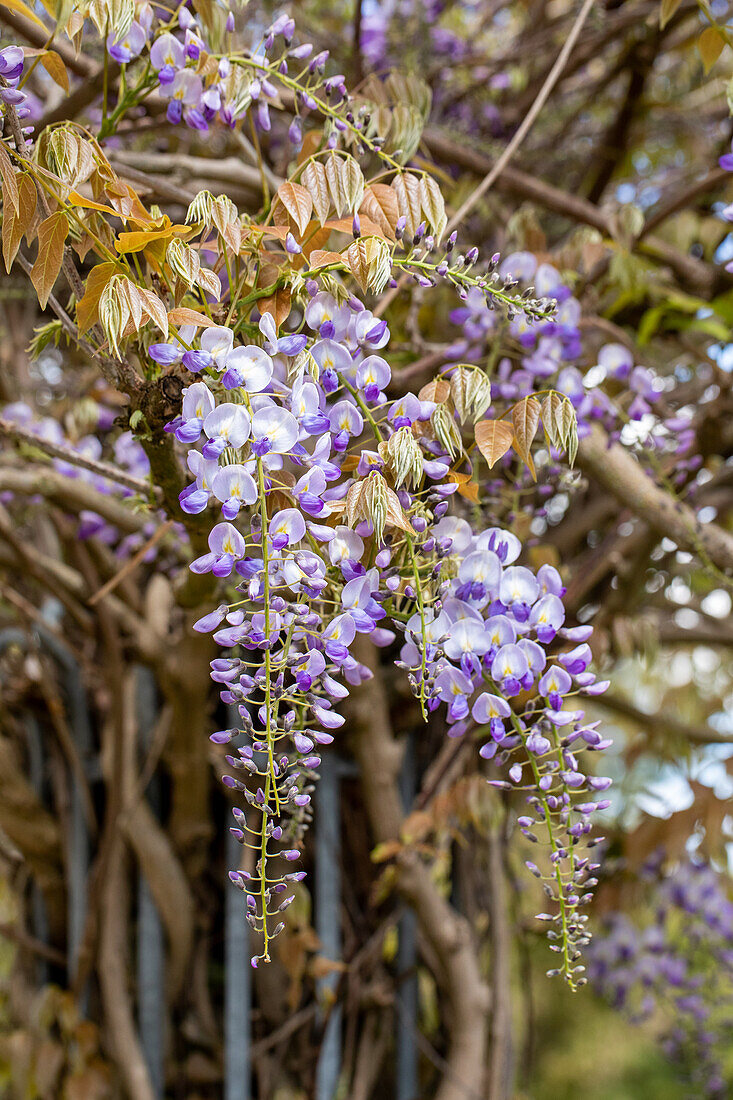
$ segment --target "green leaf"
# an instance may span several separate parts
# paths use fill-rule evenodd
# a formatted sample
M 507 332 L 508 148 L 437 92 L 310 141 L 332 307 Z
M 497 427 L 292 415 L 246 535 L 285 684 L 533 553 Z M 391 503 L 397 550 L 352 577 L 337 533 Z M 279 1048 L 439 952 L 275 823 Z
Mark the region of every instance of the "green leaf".
M 711 26 L 704 29 L 698 40 L 697 45 L 703 64 L 706 75 L 710 71 L 718 59 L 722 51 L 725 44 L 725 39 L 717 27 Z
M 682 0 L 662 0 L 659 17 L 659 26 L 663 29 L 674 15 L 681 4 Z
M 39 27 L 48 35 L 48 29 L 27 5 L 20 0 L 2 0 L 0 6 L 4 7 L 21 15 Z

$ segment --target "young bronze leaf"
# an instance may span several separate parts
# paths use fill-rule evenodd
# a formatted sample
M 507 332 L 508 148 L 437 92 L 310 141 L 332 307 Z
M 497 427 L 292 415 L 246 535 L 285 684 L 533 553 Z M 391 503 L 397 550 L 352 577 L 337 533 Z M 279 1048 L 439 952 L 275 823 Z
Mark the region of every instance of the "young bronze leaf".
M 348 249 L 346 255 L 350 269 L 361 289 L 366 292 L 369 282 L 369 272 L 370 266 L 368 245 L 366 239 L 360 238 L 352 243 Z
M 422 210 L 420 198 L 420 182 L 418 176 L 405 172 L 395 176 L 391 186 L 398 200 L 399 215 L 406 218 L 406 232 L 412 237 L 422 220 Z
M 221 299 L 222 290 L 220 277 L 213 271 L 207 268 L 201 268 L 198 273 L 197 278 L 197 284 L 217 302 Z
M 445 403 L 449 398 L 451 389 L 450 384 L 446 379 L 440 378 L 436 378 L 421 388 L 418 394 L 420 401 L 432 401 L 438 403 Z
M 725 45 L 725 40 L 718 28 L 714 26 L 708 26 L 702 32 L 697 42 L 698 48 L 703 64 L 704 69 L 706 74 L 710 71 L 722 52 Z
M 366 188 L 359 212 L 369 218 L 382 232 L 390 240 L 395 240 L 395 230 L 399 215 L 399 206 L 396 194 L 392 188 L 386 184 L 375 183 Z
M 60 211 L 43 220 L 38 230 L 38 255 L 29 276 L 37 293 L 41 307 L 45 308 L 47 301 L 60 270 L 64 252 L 64 244 L 69 228 L 65 213 Z
M 167 315 L 168 320 L 171 324 L 178 325 L 190 325 L 206 327 L 213 327 L 216 323 L 204 314 L 189 307 L 179 306 L 169 311 Z
M 325 163 L 325 173 L 331 201 L 338 217 L 341 218 L 343 212 L 347 205 L 346 193 L 344 183 L 341 159 L 333 150 Z
M 19 212 L 19 197 L 18 184 L 13 166 L 9 156 L 4 147 L 0 143 L 0 178 L 2 179 L 3 191 L 3 199 L 5 208 L 10 202 L 16 214 Z
M 87 209 L 94 210 L 117 217 L 116 211 L 108 205 L 96 202 L 82 195 L 73 189 L 68 196 L 69 203 Z
M 129 309 L 129 314 L 132 324 L 132 331 L 137 332 L 142 324 L 143 310 L 143 299 L 139 287 L 129 279 L 125 278 L 120 280 L 120 292 L 121 296 L 126 302 Z
M 469 415 L 471 402 L 468 393 L 468 384 L 474 372 L 469 368 L 459 363 L 454 370 L 450 380 L 450 391 L 460 422 L 465 423 Z
M 569 398 L 564 398 L 561 404 L 558 416 L 558 422 L 562 443 L 566 450 L 570 466 L 573 467 L 578 448 L 577 416 L 574 408 Z
M 361 204 L 365 189 L 364 177 L 360 167 L 353 157 L 349 156 L 341 159 L 340 163 L 342 184 L 346 201 L 347 211 L 351 214 L 355 213 Z
M 318 227 L 317 221 L 313 220 L 310 224 L 303 242 L 303 257 L 309 261 L 313 252 L 324 249 L 328 241 L 331 232 L 326 228 L 322 226 Z
M 145 288 L 140 288 L 140 293 L 142 300 L 142 306 L 143 310 L 152 321 L 163 333 L 165 340 L 168 336 L 168 319 L 166 310 L 162 301 L 151 291 Z
M 331 207 L 331 202 L 324 165 L 317 161 L 310 161 L 303 170 L 301 178 L 311 197 L 314 213 L 322 226 L 326 221 Z
M 415 531 L 409 523 L 400 503 L 398 496 L 391 488 L 387 488 L 387 514 L 386 516 L 387 524 L 412 535 Z
M 313 269 L 319 269 L 331 264 L 340 263 L 345 263 L 345 258 L 337 252 L 326 250 L 317 249 L 310 253 L 309 262 L 309 266 Z
M 422 209 L 426 219 L 434 234 L 437 242 L 439 242 L 447 224 L 447 217 L 445 211 L 445 204 L 443 196 L 437 183 L 432 177 L 425 175 L 419 180 L 419 192 Z
M 275 293 L 266 298 L 260 299 L 258 303 L 258 308 L 261 314 L 269 312 L 274 317 L 276 326 L 278 329 L 290 314 L 291 308 L 291 292 L 289 287 L 279 287 Z
M 501 420 L 484 420 L 477 424 L 475 430 L 475 438 L 477 446 L 491 469 L 500 458 L 511 448 L 514 437 L 514 431 L 509 424 Z
M 325 223 L 325 227 L 330 231 L 335 231 L 348 234 L 351 238 L 353 234 L 353 219 L 349 218 L 341 219 L 330 219 Z M 384 238 L 383 230 L 367 216 L 364 215 L 360 217 L 362 235 Z
M 101 294 L 108 283 L 115 274 L 121 273 L 122 268 L 113 262 L 105 262 L 94 267 L 88 275 L 85 286 L 85 295 L 77 302 L 76 313 L 77 328 L 80 335 L 84 335 L 98 320 L 98 307 Z
M 114 245 L 117 252 L 121 254 L 125 254 L 142 251 L 151 244 L 160 241 L 166 241 L 173 236 L 173 229 L 170 225 L 165 228 L 149 230 L 126 232 L 120 232 L 115 240 Z
M 9 273 L 21 242 L 23 233 L 19 220 L 14 209 L 9 204 L 3 213 L 2 224 L 2 247 L 6 271 Z
M 313 199 L 308 189 L 303 185 L 286 181 L 278 189 L 278 197 L 298 228 L 301 238 L 307 228 L 313 208 Z
M 536 479 L 535 468 L 530 449 L 538 428 L 541 407 L 539 401 L 533 397 L 526 397 L 514 407 L 512 414 L 514 429 L 514 445 L 518 454 L 526 464 L 533 478 Z
M 468 475 L 451 469 L 446 476 L 448 481 L 457 485 L 457 492 L 466 499 L 477 504 L 479 501 L 479 484 Z
M 11 206 L 4 212 L 2 230 L 3 255 L 7 272 L 10 272 L 24 233 L 27 233 L 33 221 L 36 209 L 37 195 L 35 184 L 30 176 L 25 175 L 20 178 L 19 185 L 19 211 L 17 215 Z
M 41 63 L 52 78 L 68 95 L 69 91 L 69 80 L 67 71 L 64 63 L 60 55 L 56 52 L 52 50 L 48 50 L 41 59 Z
M 562 446 L 562 435 L 558 418 L 563 400 L 557 392 L 553 390 L 543 401 L 541 407 L 541 417 L 545 434 L 550 444 L 556 448 Z

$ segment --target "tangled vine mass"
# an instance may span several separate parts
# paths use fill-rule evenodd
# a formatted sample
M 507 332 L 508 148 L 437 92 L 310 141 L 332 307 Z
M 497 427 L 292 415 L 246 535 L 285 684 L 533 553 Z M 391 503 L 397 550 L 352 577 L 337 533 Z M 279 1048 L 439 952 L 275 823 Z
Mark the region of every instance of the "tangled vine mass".
M 493 786 L 526 790 L 527 812 L 518 820 L 526 836 L 549 847 L 545 889 L 557 912 L 545 914 L 561 975 L 573 986 L 583 982 L 579 948 L 589 939 L 583 907 L 595 882 L 585 845 L 594 811 L 610 803 L 593 799 L 611 780 L 584 774 L 580 753 L 604 748 L 602 736 L 572 703 L 604 688 L 589 669 L 591 627 L 563 628 L 562 579 L 551 565 L 534 572 L 515 563 L 523 549 L 515 534 L 449 508 L 460 487 L 480 505 L 482 457 L 490 469 L 514 447 L 533 473 L 530 448 L 541 421 L 551 455 L 577 449 L 577 416 L 570 396 L 552 388 L 533 390 L 494 414 L 490 380 L 478 364 L 454 364 L 422 390 L 390 401 L 389 328 L 357 295 L 378 294 L 404 274 L 427 289 L 446 279 L 471 306 L 499 312 L 517 326 L 543 325 L 545 340 L 564 336 L 555 298 L 523 290 L 495 255 L 482 271 L 476 247 L 457 255 L 455 230 L 441 248 L 447 220 L 440 190 L 430 175 L 407 171 L 387 152 L 366 111 L 354 114 L 342 77 L 324 77 L 326 57 L 293 42 L 294 23 L 286 16 L 273 23 L 251 57 L 216 56 L 187 8 L 172 25 L 126 19 L 106 39 L 110 56 L 128 64 L 153 38 L 145 71 L 101 127 L 102 135 L 157 84 L 168 99 L 167 121 L 205 130 L 217 115 L 230 127 L 255 102 L 260 129 L 270 128 L 268 103 L 282 85 L 325 121 L 322 143 L 279 188 L 264 225 L 243 221 L 231 202 L 201 191 L 188 209 L 185 227 L 121 232 L 115 243 L 121 257 L 135 257 L 158 238 L 176 295 L 180 321 L 172 326 L 163 301 L 114 261 L 93 270 L 85 296 L 112 353 L 150 317 L 168 339 L 139 347 L 151 375 L 180 366 L 199 379 L 183 385 L 181 413 L 164 428 L 183 446 L 192 481 L 179 495 L 183 512 L 211 517 L 207 551 L 190 562 L 191 572 L 236 579 L 231 597 L 194 623 L 194 630 L 211 631 L 223 652 L 210 666 L 223 702 L 237 707 L 240 725 L 211 734 L 214 743 L 238 743 L 222 782 L 243 794 L 249 808 L 234 808 L 236 838 L 257 850 L 256 870 L 229 873 L 246 895 L 247 919 L 261 935 L 264 961 L 294 896 L 287 889 L 304 874 L 282 868 L 297 861 L 322 751 L 345 721 L 337 705 L 371 673 L 350 651 L 359 634 L 384 647 L 404 635 L 399 660 L 425 715 L 445 703 L 449 736 L 463 736 L 473 724 L 485 741 L 478 751 L 509 777 L 488 779 Z M 98 144 L 64 127 L 49 136 L 47 161 L 64 172 L 67 191 L 103 170 L 104 156 Z M 245 293 L 252 262 L 272 265 L 271 285 Z M 380 181 L 367 184 L 358 159 L 344 145 L 377 157 Z M 10 85 L 22 77 L 23 52 L 12 47 L 2 53 Z M 347 229 L 354 240 L 342 253 L 312 247 Z M 18 118 L 26 114 L 22 90 L 8 87 L 3 98 Z M 298 115 L 288 134 L 296 152 L 304 144 Z M 254 792 L 236 776 L 237 770 L 258 777 Z M 69 225 L 62 207 L 48 231 Z M 293 79 L 288 71 L 307 59 L 306 69 Z M 547 652 L 556 640 L 577 645 Z

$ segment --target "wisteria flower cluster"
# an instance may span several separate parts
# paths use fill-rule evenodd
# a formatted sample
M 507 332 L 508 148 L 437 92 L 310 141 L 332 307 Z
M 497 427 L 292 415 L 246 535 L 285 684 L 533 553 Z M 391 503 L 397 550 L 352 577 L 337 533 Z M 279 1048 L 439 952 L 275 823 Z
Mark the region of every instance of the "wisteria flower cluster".
M 659 1033 L 662 1048 L 695 1097 L 720 1098 L 729 1095 L 730 1081 L 726 1079 L 724 1066 L 733 1036 L 733 903 L 726 892 L 723 877 L 711 864 L 698 859 L 689 859 L 667 866 L 661 852 L 642 868 L 641 879 L 646 885 L 648 918 L 639 924 L 623 913 L 612 913 L 607 919 L 607 928 L 593 942 L 588 952 L 588 977 L 597 990 L 635 1023 L 649 1022 Z
M 546 566 L 536 575 L 515 563 L 522 549 L 516 536 L 493 527 L 476 536 L 466 520 L 447 514 L 456 488 L 438 402 L 410 393 L 393 402 L 385 398 L 392 371 L 384 355 L 390 332 L 355 296 L 323 292 L 314 279 L 309 285 L 301 332 L 279 337 L 271 313 L 260 315 L 256 342 L 240 345 L 226 326 L 181 331 L 177 341 L 151 345 L 149 355 L 163 365 L 179 362 L 197 377 L 184 392 L 182 412 L 168 428 L 188 449 L 187 463 L 194 479 L 180 496 L 185 512 L 218 511 L 209 538 L 209 552 L 192 562 L 191 570 L 233 580 L 238 597 L 223 603 L 196 624 L 227 651 L 211 665 L 223 702 L 238 708 L 242 725 L 213 734 L 216 743 L 240 742 L 223 782 L 242 793 L 256 815 L 235 810 L 235 835 L 258 850 L 255 873 L 231 872 L 246 895 L 250 923 L 264 936 L 263 959 L 292 895 L 281 897 L 303 873 L 277 870 L 279 860 L 296 861 L 322 750 L 345 720 L 337 709 L 352 686 L 372 675 L 352 652 L 359 634 L 388 647 L 399 630 L 406 637 L 400 656 L 425 714 L 446 702 L 452 737 L 467 732 L 469 716 L 490 735 L 480 754 L 508 767 L 509 779 L 492 783 L 532 791 L 521 827 L 531 839 L 533 827 L 546 829 L 551 847 L 549 893 L 558 905 L 553 946 L 563 953 L 558 970 L 574 985 L 580 978 L 577 949 L 587 938 L 579 908 L 589 900 L 593 866 L 578 852 L 596 808 L 591 792 L 605 789 L 610 781 L 586 776 L 579 767 L 579 749 L 602 749 L 606 743 L 580 712 L 565 708 L 567 697 L 604 690 L 588 670 L 590 628 L 564 629 L 563 588 L 558 572 Z M 575 646 L 550 665 L 546 651 L 558 638 Z M 456 413 L 442 408 L 460 442 Z
M 585 723 L 583 710 L 573 710 L 565 704 L 580 695 L 598 695 L 608 687 L 589 671 L 591 627 L 565 628 L 562 579 L 552 566 L 543 565 L 536 574 L 516 563 L 522 546 L 512 533 L 493 527 L 475 535 L 467 521 L 447 515 L 432 528 L 438 557 L 448 559 L 450 579 L 441 583 L 440 598 L 428 612 L 417 612 L 407 621 L 401 658 L 419 688 L 426 697 L 429 711 L 446 703 L 450 737 L 463 736 L 472 724 L 489 735 L 479 754 L 502 765 L 509 778 L 488 780 L 497 789 L 525 791 L 528 810 L 518 818 L 522 833 L 535 844 L 541 831 L 550 847 L 550 873 L 544 876 L 534 861 L 526 863 L 532 874 L 543 878 L 546 895 L 557 904 L 557 912 L 540 917 L 558 927 L 550 932 L 552 949 L 562 954 L 561 964 L 549 973 L 562 973 L 569 981 L 583 983 L 578 947 L 587 942 L 586 916 L 578 911 L 590 901 L 597 865 L 580 853 L 580 843 L 591 832 L 591 815 L 610 806 L 608 800 L 594 801 L 594 795 L 610 788 L 611 779 L 586 774 L 581 767 L 581 752 L 602 750 L 611 744 L 597 730 L 598 723 Z M 572 648 L 557 654 L 551 664 L 547 652 L 557 642 L 571 643 Z

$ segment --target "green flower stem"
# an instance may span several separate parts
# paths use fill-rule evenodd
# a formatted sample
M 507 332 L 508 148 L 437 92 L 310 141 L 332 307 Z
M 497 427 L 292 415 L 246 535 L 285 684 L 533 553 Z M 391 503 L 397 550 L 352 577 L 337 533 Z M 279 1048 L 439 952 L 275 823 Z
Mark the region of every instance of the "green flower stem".
M 571 989 L 575 990 L 576 986 L 572 976 L 569 952 L 568 919 L 568 908 L 564 892 L 564 886 L 559 858 L 554 864 L 553 875 L 558 889 L 558 901 L 560 909 L 562 934 L 562 965 L 561 970 Z M 545 816 L 545 822 L 552 852 L 557 853 L 560 847 L 556 839 L 551 817 L 551 812 L 547 802 L 546 794 L 540 787 L 539 783 L 541 776 L 533 755 L 527 750 L 526 755 L 533 773 L 537 796 L 543 808 Z M 526 735 L 516 714 L 512 710 L 511 719 L 513 727 L 526 749 Z M 492 689 L 498 693 L 498 687 L 492 683 Z
M 427 722 L 427 713 L 425 697 L 426 667 L 426 629 L 425 608 L 422 585 L 415 553 L 413 539 L 409 534 L 405 534 L 405 541 L 412 566 L 413 576 L 416 592 L 416 599 L 420 615 L 421 625 L 421 647 L 420 703 L 423 720 Z

